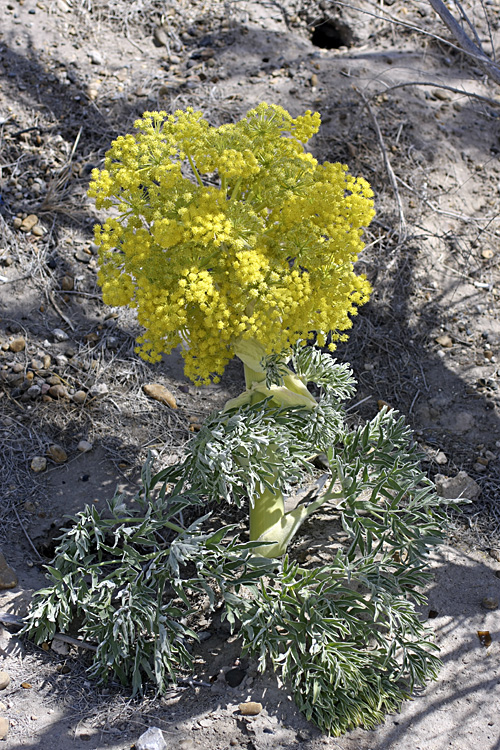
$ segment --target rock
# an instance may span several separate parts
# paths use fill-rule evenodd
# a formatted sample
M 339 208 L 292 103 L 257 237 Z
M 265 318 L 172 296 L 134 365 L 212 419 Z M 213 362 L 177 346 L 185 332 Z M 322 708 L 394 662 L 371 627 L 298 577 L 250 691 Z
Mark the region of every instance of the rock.
M 494 610 L 498 609 L 499 602 L 497 598 L 492 596 L 488 596 L 482 599 L 481 606 L 485 609 L 490 610 Z
M 26 341 L 25 341 L 24 337 L 17 337 L 10 342 L 9 347 L 10 351 L 15 352 L 19 352 L 24 350 L 26 345 Z
M 447 334 L 443 334 L 435 338 L 435 342 L 437 343 L 444 348 L 451 348 L 453 345 L 453 341 L 451 337 Z
M 93 447 L 93 444 L 85 440 L 81 440 L 78 444 L 77 448 L 79 452 L 85 453 L 91 451 Z
M 30 214 L 23 220 L 20 227 L 20 231 L 28 233 L 33 229 L 38 222 L 38 217 L 34 214 Z
M 91 50 L 87 53 L 90 59 L 92 64 L 97 65 L 102 65 L 103 63 L 103 57 L 100 51 L 98 50 Z
M 443 101 L 450 101 L 451 97 L 448 91 L 441 89 L 437 88 L 432 90 L 432 96 L 436 99 Z
M 45 471 L 47 464 L 47 459 L 42 456 L 35 456 L 32 460 L 30 465 L 31 469 L 34 473 L 39 473 Z
M 155 46 L 168 46 L 168 34 L 163 26 L 156 26 L 153 33 L 154 40 Z
M 35 385 L 30 386 L 26 392 L 27 396 L 31 397 L 29 398 L 34 398 L 38 397 L 41 393 L 41 388 L 40 386 L 35 384 Z
M 92 257 L 91 253 L 87 252 L 83 249 L 78 249 L 74 254 L 75 259 L 80 262 L 87 264 L 89 263 L 92 258 Z
M 14 229 L 20 229 L 20 228 L 22 224 L 22 219 L 19 217 L 15 217 L 13 220 L 13 225 Z
M 166 750 L 167 746 L 164 739 L 162 731 L 156 727 L 151 727 L 141 735 L 135 744 L 136 750 Z
M 0 717 L 0 740 L 4 740 L 7 737 L 9 729 L 9 722 L 8 718 L 1 716 Z
M 47 354 L 46 353 L 43 357 L 43 365 L 44 369 L 46 369 L 50 368 L 51 364 L 51 356 Z
M 0 690 L 3 690 L 7 688 L 10 683 L 10 676 L 8 672 L 2 670 L 1 672 L 0 670 Z
M 62 277 L 61 282 L 61 289 L 64 291 L 70 291 L 74 289 L 74 278 L 68 275 L 66 275 Z
M 51 397 L 59 399 L 68 397 L 68 392 L 65 386 L 60 383 L 50 386 L 48 393 Z
M 84 390 L 78 390 L 73 394 L 72 398 L 73 402 L 74 402 L 78 404 L 82 404 L 86 401 L 87 395 Z
M 0 590 L 10 589 L 16 587 L 18 582 L 17 576 L 14 570 L 8 565 L 2 552 L 0 550 Z
M 99 396 L 106 395 L 109 391 L 108 387 L 105 383 L 102 383 L 98 384 L 94 384 L 91 388 L 89 392 L 91 396 Z
M 57 328 L 52 330 L 52 334 L 55 340 L 59 342 L 65 341 L 69 339 L 69 337 L 67 333 L 61 329 Z
M 45 230 L 38 224 L 32 228 L 31 234 L 36 237 L 41 237 L 45 234 Z
M 500 562 L 500 549 L 497 549 L 493 548 L 489 550 L 489 555 L 495 560 L 499 562 Z
M 259 714 L 262 710 L 262 704 L 257 702 L 251 701 L 239 704 L 239 709 L 242 715 L 247 716 L 255 716 Z
M 143 384 L 143 392 L 148 396 L 168 406 L 173 409 L 177 409 L 176 401 L 173 395 L 166 387 L 159 384 L 150 383 L 152 384 Z
M 437 473 L 434 479 L 436 486 L 437 493 L 442 497 L 448 499 L 457 499 L 462 498 L 472 500 L 476 499 L 481 494 L 481 489 L 477 483 L 464 471 L 460 471 L 455 477 L 448 477 Z
M 177 746 L 178 750 L 196 750 L 196 745 L 189 739 L 185 739 L 181 741 L 180 741 L 178 745 Z
M 70 653 L 70 648 L 69 644 L 65 642 L 60 640 L 54 639 L 51 644 L 51 650 L 61 656 L 66 656 Z
M 52 444 L 47 450 L 47 454 L 55 463 L 60 464 L 66 462 L 68 457 L 66 451 L 61 446 L 56 444 Z
M 438 451 L 434 459 L 437 464 L 442 465 L 446 464 L 448 461 L 447 457 L 443 451 Z

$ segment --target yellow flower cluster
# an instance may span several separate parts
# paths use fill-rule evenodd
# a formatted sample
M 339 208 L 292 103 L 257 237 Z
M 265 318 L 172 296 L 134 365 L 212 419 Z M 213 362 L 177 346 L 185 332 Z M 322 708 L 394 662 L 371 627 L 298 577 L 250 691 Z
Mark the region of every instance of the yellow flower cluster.
M 330 331 L 336 341 L 351 324 L 350 316 L 367 300 L 371 289 L 366 279 L 355 274 L 352 266 L 363 247 L 361 230 L 373 219 L 373 193 L 365 179 L 352 177 L 344 164 L 318 163 L 303 146 L 318 131 L 321 117 L 309 111 L 295 119 L 281 107 L 262 103 L 236 123 L 213 128 L 191 108 L 168 115 L 164 112 L 147 112 L 135 124 L 138 133 L 117 138 L 106 156 L 104 170 L 94 170 L 89 195 L 95 198 L 97 208 L 113 208 L 114 216 L 94 230 L 100 249 L 99 279 L 106 304 L 134 306 L 145 332 L 138 341 L 141 355 L 152 362 L 182 343 L 186 374 L 198 384 L 216 380 L 234 354 L 236 342 L 254 338 L 269 353 L 281 353 L 316 330 L 319 344 L 323 346 Z

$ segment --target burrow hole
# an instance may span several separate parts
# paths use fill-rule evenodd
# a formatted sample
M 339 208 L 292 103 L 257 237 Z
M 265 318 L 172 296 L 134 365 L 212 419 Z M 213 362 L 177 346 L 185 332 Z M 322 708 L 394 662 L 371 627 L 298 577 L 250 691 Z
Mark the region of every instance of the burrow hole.
M 350 27 L 345 23 L 339 20 L 330 19 L 326 20 L 321 20 L 316 23 L 311 39 L 313 45 L 325 49 L 337 49 L 344 46 L 351 47 L 353 40 L 353 33 Z

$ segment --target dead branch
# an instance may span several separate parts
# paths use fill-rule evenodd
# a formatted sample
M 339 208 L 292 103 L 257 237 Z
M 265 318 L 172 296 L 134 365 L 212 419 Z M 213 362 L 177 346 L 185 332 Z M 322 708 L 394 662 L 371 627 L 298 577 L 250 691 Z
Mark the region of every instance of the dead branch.
M 469 55 L 474 57 L 487 75 L 498 84 L 500 84 L 500 68 L 485 52 L 475 32 L 474 31 L 475 42 L 469 37 L 442 1 L 443 0 L 428 0 L 433 9 L 439 16 L 452 34 L 464 52 Z

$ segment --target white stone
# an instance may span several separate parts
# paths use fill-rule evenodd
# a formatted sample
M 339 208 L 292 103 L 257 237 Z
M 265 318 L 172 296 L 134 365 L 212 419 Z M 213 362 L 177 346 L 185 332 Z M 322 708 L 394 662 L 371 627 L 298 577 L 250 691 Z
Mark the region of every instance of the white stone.
M 135 744 L 136 750 L 166 750 L 167 746 L 164 739 L 162 731 L 156 727 L 152 727 L 143 733 Z

